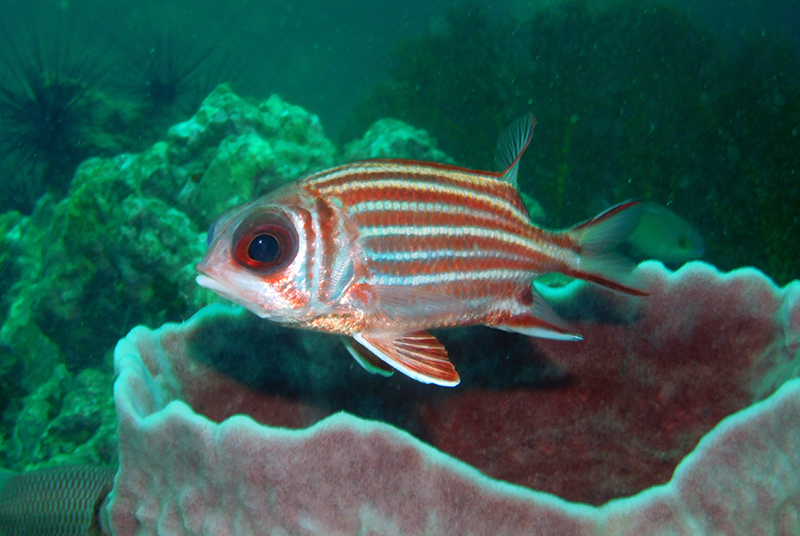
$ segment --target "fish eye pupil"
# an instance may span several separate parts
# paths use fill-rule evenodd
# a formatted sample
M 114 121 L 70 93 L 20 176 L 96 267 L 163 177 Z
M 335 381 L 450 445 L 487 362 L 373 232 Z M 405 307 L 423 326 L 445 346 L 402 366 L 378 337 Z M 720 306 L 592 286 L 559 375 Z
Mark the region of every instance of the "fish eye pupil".
M 233 259 L 244 269 L 259 276 L 270 276 L 282 270 L 291 264 L 298 251 L 298 236 L 293 226 L 280 215 L 258 212 L 243 220 L 233 232 L 232 249 Z
M 274 261 L 280 255 L 280 244 L 278 240 L 274 235 L 268 234 L 259 234 L 253 238 L 248 248 L 248 254 L 250 258 L 258 262 L 267 263 Z

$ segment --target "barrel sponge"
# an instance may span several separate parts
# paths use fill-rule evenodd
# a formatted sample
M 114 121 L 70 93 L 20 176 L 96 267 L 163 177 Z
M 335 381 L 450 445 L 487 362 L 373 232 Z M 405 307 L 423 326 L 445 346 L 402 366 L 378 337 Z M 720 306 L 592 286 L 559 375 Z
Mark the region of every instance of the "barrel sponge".
M 191 358 L 197 347 L 187 344 L 188 333 L 211 326 L 231 312 L 220 305 L 203 311 L 187 323 L 154 329 L 136 328 L 116 346 L 115 401 L 119 419 L 120 468 L 106 513 L 113 535 L 181 534 L 416 535 L 428 534 L 545 535 L 775 534 L 786 536 L 800 533 L 800 381 L 797 377 L 800 342 L 800 282 L 780 289 L 756 270 L 746 269 L 724 274 L 699 262 L 674 273 L 652 262 L 638 268 L 651 291 L 649 306 L 633 305 L 614 294 L 595 294 L 587 284 L 561 290 L 566 306 L 560 306 L 558 292 L 546 298 L 596 343 L 571 350 L 580 388 L 585 390 L 593 373 L 619 398 L 660 396 L 659 405 L 673 400 L 668 419 L 659 420 L 661 432 L 685 436 L 682 426 L 694 426 L 700 406 L 679 389 L 663 390 L 667 382 L 690 389 L 679 381 L 688 374 L 715 386 L 699 385 L 704 396 L 718 397 L 727 388 L 742 407 L 716 421 L 663 482 L 598 505 L 567 500 L 560 496 L 487 476 L 493 467 L 477 467 L 461 460 L 393 426 L 340 412 L 327 416 L 319 408 L 253 391 Z M 501 404 L 491 411 L 514 412 L 513 401 L 528 393 L 465 392 L 461 395 Z M 591 415 L 607 420 L 610 397 L 593 406 L 591 392 L 567 405 L 571 414 L 587 403 L 593 411 L 580 420 L 591 426 Z M 507 427 L 498 425 L 470 431 L 456 448 L 478 447 L 478 431 L 499 446 Z M 627 404 L 623 406 L 637 435 L 658 430 Z M 562 345 L 536 343 L 555 360 L 567 362 Z M 595 480 L 611 479 L 581 458 L 573 462 Z M 567 305 L 578 296 L 592 305 L 581 316 Z M 558 451 L 542 441 L 555 465 L 567 471 Z M 661 371 L 656 375 L 637 377 L 633 366 Z M 568 386 L 535 396 L 560 396 L 561 391 L 580 396 Z M 619 376 L 636 389 L 626 391 L 610 381 Z M 629 471 L 651 471 L 632 456 Z M 262 425 L 268 415 L 280 414 L 279 425 Z M 589 447 L 614 452 L 615 441 Z M 596 364 L 603 346 L 610 362 Z M 519 449 L 506 452 L 508 458 L 527 455 Z M 460 422 L 449 413 L 437 423 Z M 726 374 L 737 381 L 733 387 L 724 382 Z M 561 445 L 573 448 L 562 434 Z M 581 456 L 604 454 L 583 450 Z M 617 444 L 629 440 L 620 432 Z M 609 322 L 609 307 L 617 315 Z M 723 364 L 705 362 L 723 358 Z

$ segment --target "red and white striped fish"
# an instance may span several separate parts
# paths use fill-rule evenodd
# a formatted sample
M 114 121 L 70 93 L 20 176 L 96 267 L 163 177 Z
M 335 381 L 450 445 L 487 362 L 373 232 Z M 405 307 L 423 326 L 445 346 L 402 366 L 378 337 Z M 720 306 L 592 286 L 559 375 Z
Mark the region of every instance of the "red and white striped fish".
M 575 340 L 581 338 L 549 308 L 532 286 L 533 279 L 544 273 L 557 272 L 634 295 L 646 294 L 623 283 L 628 265 L 606 251 L 632 234 L 642 214 L 638 202 L 628 201 L 568 230 L 548 231 L 532 224 L 516 186 L 519 159 L 531 140 L 535 120 L 529 115 L 512 124 L 501 137 L 498 149 L 506 168 L 503 172 L 476 171 L 447 165 L 404 160 L 373 160 L 348 164 L 310 175 L 223 214 L 208 232 L 209 250 L 198 266 L 197 283 L 277 323 L 345 335 L 349 352 L 369 371 L 389 375 L 395 369 L 422 382 L 454 387 L 460 379 L 441 344 L 428 329 L 480 324 L 534 336 Z

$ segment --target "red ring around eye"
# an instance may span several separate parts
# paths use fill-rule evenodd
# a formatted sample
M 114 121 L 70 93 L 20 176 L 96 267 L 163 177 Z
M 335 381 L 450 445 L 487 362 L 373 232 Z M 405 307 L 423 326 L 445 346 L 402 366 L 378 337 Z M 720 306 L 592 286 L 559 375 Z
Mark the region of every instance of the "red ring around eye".
M 297 236 L 291 225 L 278 215 L 271 215 L 257 214 L 244 220 L 235 231 L 234 236 L 233 254 L 237 262 L 244 267 L 261 275 L 272 273 L 288 266 L 297 254 Z

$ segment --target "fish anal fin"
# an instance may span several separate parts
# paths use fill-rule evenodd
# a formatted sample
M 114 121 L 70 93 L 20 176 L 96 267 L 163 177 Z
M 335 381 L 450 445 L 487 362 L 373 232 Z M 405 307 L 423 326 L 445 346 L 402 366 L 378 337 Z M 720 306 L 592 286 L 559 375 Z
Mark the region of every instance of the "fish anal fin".
M 386 377 L 393 375 L 394 369 L 357 341 L 350 337 L 342 337 L 342 341 L 345 347 L 350 354 L 362 368 L 371 373 L 380 375 Z
M 502 325 L 495 326 L 499 329 L 515 332 L 534 337 L 561 340 L 582 340 L 582 336 L 568 323 L 559 317 L 547 303 L 533 285 L 524 287 L 519 293 L 518 297 L 520 305 L 529 308 L 529 310 L 511 317 L 503 321 Z
M 375 334 L 365 333 L 354 335 L 355 340 L 376 356 L 395 369 L 412 378 L 423 383 L 432 383 L 443 386 L 454 386 L 459 384 L 460 378 L 449 358 L 446 349 L 432 334 L 423 331 L 399 335 Z
M 524 313 L 505 320 L 503 324 L 495 327 L 505 331 L 509 331 L 533 337 L 558 340 L 577 341 L 584 339 L 580 334 L 571 329 L 565 328 L 560 325 L 552 324 L 538 317 L 531 313 Z

